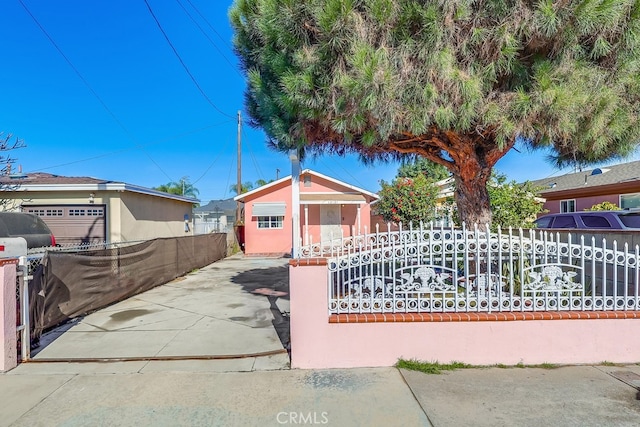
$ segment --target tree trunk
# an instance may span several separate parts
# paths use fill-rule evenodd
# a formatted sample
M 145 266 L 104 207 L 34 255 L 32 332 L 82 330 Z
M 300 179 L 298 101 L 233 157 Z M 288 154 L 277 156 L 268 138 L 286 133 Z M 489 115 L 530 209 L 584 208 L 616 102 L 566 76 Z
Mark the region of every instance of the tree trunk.
M 409 133 L 403 133 L 404 139 L 390 143 L 389 148 L 402 153 L 415 153 L 444 166 L 451 172 L 455 182 L 455 198 L 460 219 L 469 227 L 476 225 L 483 227 L 491 223 L 492 215 L 487 185 L 493 166 L 515 145 L 515 139 L 505 144 L 497 144 L 491 129 L 487 129 L 484 133 L 463 134 L 452 131 L 440 131 L 434 126 L 429 134 L 415 136 Z M 443 156 L 444 151 L 447 155 Z
M 449 167 L 455 180 L 455 198 L 458 209 L 460 220 L 465 223 L 468 227 L 472 227 L 476 224 L 482 227 L 491 223 L 492 216 L 488 191 L 486 187 L 493 167 L 502 154 L 493 141 L 481 140 L 470 141 L 462 138 L 457 140 L 455 152 L 449 152 L 454 162 Z
M 483 227 L 491 222 L 491 212 L 489 194 L 486 185 L 490 171 L 480 171 L 469 179 L 465 179 L 461 176 L 454 176 L 456 189 L 454 193 L 460 219 L 469 227 L 473 227 L 476 223 L 479 227 Z

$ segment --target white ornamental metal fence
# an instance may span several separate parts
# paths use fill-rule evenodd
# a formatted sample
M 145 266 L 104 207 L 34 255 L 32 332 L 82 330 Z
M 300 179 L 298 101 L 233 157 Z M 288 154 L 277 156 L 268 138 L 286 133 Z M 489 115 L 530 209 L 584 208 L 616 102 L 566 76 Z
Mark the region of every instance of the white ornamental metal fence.
M 560 242 L 560 235 L 538 230 L 514 230 L 491 232 L 488 227 L 470 229 L 423 227 L 403 229 L 342 238 L 301 247 L 300 257 L 327 256 L 328 270 L 329 313 L 333 314 L 352 313 L 398 313 L 471 312 L 640 310 L 640 248 L 618 247 L 616 242 L 588 240 Z

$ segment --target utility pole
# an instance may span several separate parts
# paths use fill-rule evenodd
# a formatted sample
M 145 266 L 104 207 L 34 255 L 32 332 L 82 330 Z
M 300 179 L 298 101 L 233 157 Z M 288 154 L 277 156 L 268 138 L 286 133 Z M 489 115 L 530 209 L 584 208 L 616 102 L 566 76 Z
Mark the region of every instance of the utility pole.
M 236 186 L 238 196 L 242 193 L 241 170 L 241 112 L 242 111 L 238 110 L 237 115 L 238 122 L 237 123 L 237 188 Z M 237 200 L 236 215 L 236 222 L 239 223 L 243 221 L 242 215 L 241 202 Z

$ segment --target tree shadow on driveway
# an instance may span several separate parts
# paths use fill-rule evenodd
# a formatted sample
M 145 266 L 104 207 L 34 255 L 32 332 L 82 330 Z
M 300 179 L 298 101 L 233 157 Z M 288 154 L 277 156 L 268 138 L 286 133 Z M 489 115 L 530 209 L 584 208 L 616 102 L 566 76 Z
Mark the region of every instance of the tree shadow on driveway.
M 289 265 L 284 266 L 255 269 L 244 271 L 231 278 L 231 282 L 241 285 L 244 291 L 257 295 L 261 295 L 267 298 L 273 317 L 273 325 L 284 348 L 290 351 L 290 321 L 288 307 L 288 303 L 282 305 L 287 309 L 281 309 L 276 302 L 281 299 L 289 302 Z

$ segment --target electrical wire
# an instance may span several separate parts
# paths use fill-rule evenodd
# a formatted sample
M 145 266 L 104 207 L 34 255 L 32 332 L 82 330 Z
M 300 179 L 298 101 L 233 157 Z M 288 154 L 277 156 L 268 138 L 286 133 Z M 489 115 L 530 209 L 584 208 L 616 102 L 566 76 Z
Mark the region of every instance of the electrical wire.
M 238 70 L 236 66 L 232 64 L 230 60 L 225 56 L 223 52 L 209 36 L 199 24 L 192 16 L 183 5 L 180 0 L 176 0 L 176 1 L 186 14 L 201 32 L 204 36 L 207 39 L 230 66 L 240 77 L 244 79 L 244 77 Z
M 143 149 L 192 134 L 232 122 L 230 119 L 224 122 L 188 131 L 148 143 L 143 146 L 138 146 L 120 150 L 113 151 L 99 155 L 81 159 L 61 164 L 45 167 L 30 171 L 27 173 L 38 172 L 53 169 L 94 160 L 134 150 Z
M 199 10 L 191 1 L 192 0 L 186 0 L 189 4 L 209 27 L 218 37 L 222 42 L 226 44 L 228 41 L 226 41 L 210 23 Z M 227 45 L 227 47 L 231 48 L 232 51 L 232 46 L 228 45 Z
M 201 94 L 210 105 L 219 113 L 225 116 L 230 118 L 234 118 L 234 117 L 224 112 L 216 106 L 204 91 L 181 57 L 173 44 L 157 18 L 151 6 L 147 0 L 144 0 L 144 4 L 145 3 L 149 12 L 174 54 L 177 58 L 185 71 Z
M 229 140 L 227 140 L 227 142 L 223 145 L 222 149 L 218 151 L 218 155 L 213 161 L 206 169 L 199 178 L 198 178 L 191 184 L 195 184 L 194 185 L 202 179 L 209 171 L 219 159 L 224 151 L 228 146 L 229 144 Z
M 78 77 L 107 112 L 118 125 L 138 148 L 142 148 L 137 142 L 135 137 L 133 135 L 124 125 L 102 99 L 71 61 L 41 24 L 22 0 L 18 0 L 27 13 L 32 19 L 45 36 L 67 63 Z M 171 180 L 172 179 L 149 154 L 143 151 L 145 155 L 149 158 L 160 171 Z
M 225 191 L 223 195 L 222 199 L 225 199 L 229 193 L 230 187 L 230 181 L 233 168 L 234 164 L 233 162 L 230 162 L 229 172 L 228 175 L 227 182 L 225 186 Z
M 345 168 L 342 166 L 340 162 L 334 162 L 334 164 L 337 164 L 347 175 L 353 179 L 353 181 L 357 183 L 357 185 L 361 187 L 361 188 L 365 188 L 365 185 L 364 185 L 354 176 Z M 318 158 L 318 159 L 326 169 L 332 170 L 324 161 L 322 158 Z
M 250 157 L 258 175 L 260 179 L 265 180 L 265 177 L 261 170 L 253 152 L 252 147 L 250 141 L 246 141 L 246 145 L 248 149 Z

